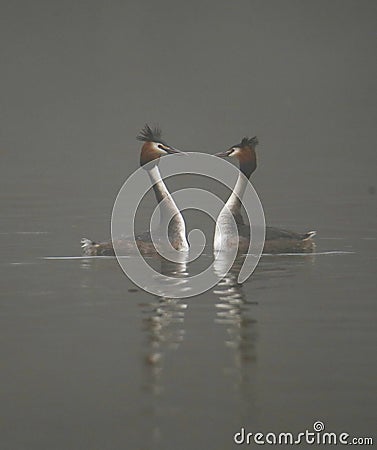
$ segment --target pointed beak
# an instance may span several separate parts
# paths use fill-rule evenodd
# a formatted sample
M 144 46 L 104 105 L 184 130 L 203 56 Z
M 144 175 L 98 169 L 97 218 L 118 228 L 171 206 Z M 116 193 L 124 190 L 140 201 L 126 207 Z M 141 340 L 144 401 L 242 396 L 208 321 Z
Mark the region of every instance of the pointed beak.
M 212 156 L 222 157 L 221 158 L 229 157 L 232 151 L 231 150 L 227 150 L 227 151 L 217 153 Z
M 188 154 L 184 152 L 177 149 L 173 147 L 170 147 L 170 146 L 166 148 L 166 152 L 169 154 L 175 154 L 186 155 Z

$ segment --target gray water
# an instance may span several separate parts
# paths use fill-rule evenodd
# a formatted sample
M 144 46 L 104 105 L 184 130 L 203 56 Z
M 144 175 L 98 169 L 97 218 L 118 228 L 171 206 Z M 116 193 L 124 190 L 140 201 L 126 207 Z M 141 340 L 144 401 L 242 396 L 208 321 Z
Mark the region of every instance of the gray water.
M 111 2 L 2 2 L 1 27 L 1 216 L 0 229 L 1 257 L 0 323 L 1 337 L 0 450 L 234 449 L 233 435 L 243 427 L 250 432 L 312 431 L 315 420 L 323 421 L 327 431 L 346 432 L 352 437 L 374 436 L 376 419 L 376 218 L 375 170 L 376 68 L 375 47 L 376 3 L 371 1 L 268 2 Z M 236 284 L 237 266 L 214 288 L 200 296 L 178 300 L 148 295 L 128 281 L 115 259 L 80 259 L 79 238 L 107 239 L 110 234 L 110 216 L 116 194 L 127 177 L 137 168 L 139 147 L 134 137 L 145 122 L 160 123 L 169 143 L 185 150 L 211 153 L 225 149 L 245 135 L 257 134 L 261 143 L 258 149 L 259 167 L 252 181 L 261 198 L 268 223 L 300 231 L 318 230 L 316 256 L 263 256 L 253 276 L 241 286 Z M 166 274 L 180 269 L 169 264 L 160 267 Z

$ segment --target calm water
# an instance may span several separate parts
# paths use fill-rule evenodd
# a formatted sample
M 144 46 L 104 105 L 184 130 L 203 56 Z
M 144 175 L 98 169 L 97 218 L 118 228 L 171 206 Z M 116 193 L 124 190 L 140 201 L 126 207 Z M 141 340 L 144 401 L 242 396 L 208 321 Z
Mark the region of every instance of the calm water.
M 77 214 L 81 200 L 60 199 L 56 215 L 56 201 L 38 188 L 29 190 L 14 183 L 14 190 L 2 195 L 4 212 L 0 236 L 2 252 L 1 322 L 2 344 L 1 440 L 3 449 L 152 449 L 232 448 L 232 437 L 242 426 L 251 431 L 311 431 L 314 420 L 322 420 L 330 431 L 346 431 L 352 436 L 371 436 L 375 428 L 376 359 L 375 295 L 376 240 L 368 225 L 365 230 L 353 229 L 349 222 L 346 231 L 334 235 L 322 230 L 317 241 L 319 253 L 331 251 L 335 253 L 304 256 L 264 256 L 253 276 L 242 286 L 236 285 L 237 266 L 217 287 L 197 297 L 179 300 L 154 297 L 134 287 L 122 273 L 115 259 L 60 259 L 79 255 L 79 231 L 74 228 L 84 221 L 91 227 L 91 220 Z M 161 269 L 165 274 L 183 269 L 166 263 Z M 376 200 L 370 196 L 359 200 L 372 203 Z
M 306 2 L 243 0 L 238 1 L 178 2 L 172 0 L 123 2 L 22 1 L 2 3 L 0 19 L 1 82 L 0 159 L 0 321 L 1 343 L 0 400 L 0 450 L 176 450 L 236 448 L 232 436 L 243 427 L 250 432 L 310 431 L 315 420 L 324 421 L 327 431 L 349 432 L 350 436 L 373 436 L 376 422 L 376 296 L 377 217 L 376 212 L 376 98 L 377 60 L 375 56 L 376 2 L 351 0 Z M 137 168 L 139 147 L 134 138 L 145 122 L 160 123 L 168 142 L 185 151 L 219 152 L 246 136 L 259 136 L 258 168 L 252 181 L 263 203 L 268 224 L 299 231 L 318 230 L 318 256 L 263 256 L 254 275 L 242 286 L 236 285 L 237 266 L 217 287 L 197 297 L 180 300 L 150 296 L 128 282 L 115 259 L 72 259 L 80 255 L 79 238 L 107 239 L 110 234 L 110 217 L 114 199 L 125 179 Z M 161 269 L 166 273 L 190 274 L 191 268 L 165 264 Z M 155 202 L 151 196 L 139 215 L 146 220 Z

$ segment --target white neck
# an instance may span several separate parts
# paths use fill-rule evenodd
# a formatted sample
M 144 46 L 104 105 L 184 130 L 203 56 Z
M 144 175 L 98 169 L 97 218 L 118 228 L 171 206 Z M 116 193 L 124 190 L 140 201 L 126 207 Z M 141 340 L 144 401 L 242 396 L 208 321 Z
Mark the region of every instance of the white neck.
M 233 235 L 234 234 L 233 221 L 229 213 L 230 212 L 237 224 L 244 224 L 241 213 L 241 201 L 248 182 L 247 178 L 240 172 L 235 186 L 229 198 L 220 213 L 217 219 L 214 240 L 214 250 L 221 250 L 227 247 L 227 242 L 234 242 Z
M 185 222 L 183 217 L 161 177 L 157 164 L 148 171 L 149 178 L 150 177 L 157 201 L 159 205 L 160 219 L 160 229 L 164 230 L 169 226 L 169 236 L 178 246 L 178 250 L 188 250 L 189 247 L 186 236 L 186 229 Z
M 225 207 L 224 206 L 223 211 L 226 206 L 230 210 L 232 214 L 236 217 L 241 214 L 241 201 L 247 185 L 248 181 L 246 177 L 240 172 L 235 186 L 233 191 L 228 200 Z

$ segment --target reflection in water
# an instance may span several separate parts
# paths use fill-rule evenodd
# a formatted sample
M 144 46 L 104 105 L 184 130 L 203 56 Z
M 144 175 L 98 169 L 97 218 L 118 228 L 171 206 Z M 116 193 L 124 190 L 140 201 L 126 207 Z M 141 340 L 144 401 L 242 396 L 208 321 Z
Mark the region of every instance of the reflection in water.
M 295 255 L 264 255 L 260 261 L 252 277 L 252 283 L 256 284 L 256 288 L 265 290 L 289 284 L 291 277 L 297 276 L 300 272 L 310 270 L 314 267 L 314 263 L 316 260 L 316 254 L 297 254 Z
M 81 281 L 81 288 L 86 289 L 92 288 L 91 287 L 92 283 L 91 272 L 92 268 L 93 270 L 93 265 L 97 262 L 93 259 L 88 259 L 81 259 L 80 262 L 80 267 L 82 272 Z
M 147 335 L 147 353 L 145 359 L 146 364 L 150 369 L 150 379 L 148 385 L 151 389 L 154 395 L 161 392 L 160 377 L 165 353 L 171 350 L 177 350 L 184 337 L 184 317 L 187 304 L 184 299 L 178 299 L 165 296 L 155 296 L 151 302 L 147 304 L 142 304 L 143 318 L 144 329 Z M 188 276 L 187 267 L 186 263 L 177 263 L 168 261 L 163 259 L 161 262 L 161 274 L 176 277 L 176 281 L 172 281 L 177 288 L 180 286 L 179 281 Z M 171 286 L 166 286 L 166 291 L 170 292 Z
M 152 447 L 160 442 L 162 437 L 162 432 L 158 424 L 159 406 L 159 399 L 163 393 L 163 374 L 164 364 L 166 357 L 169 352 L 178 350 L 185 336 L 184 317 L 188 305 L 185 300 L 162 295 L 163 296 L 153 296 L 151 302 L 141 304 L 143 319 L 143 330 L 145 337 L 144 370 L 143 390 L 150 394 L 149 401 L 149 406 L 144 412 L 144 416 L 149 417 L 151 424 L 151 431 L 146 433 L 146 437 L 152 441 L 147 443 Z M 185 284 L 183 281 L 188 275 L 187 268 L 187 264 L 183 261 L 179 263 L 172 262 L 159 258 L 160 268 L 161 275 L 176 277 L 172 283 L 176 289 L 184 288 Z M 165 286 L 166 293 L 171 292 L 173 285 Z
M 253 331 L 253 326 L 256 322 L 250 314 L 251 310 L 248 305 L 258 304 L 256 301 L 248 301 L 244 291 L 242 285 L 237 283 L 238 274 L 245 258 L 241 257 L 236 260 L 228 274 L 221 280 L 213 292 L 218 296 L 218 301 L 216 305 L 217 310 L 216 315 L 215 322 L 225 325 L 230 339 L 226 341 L 226 345 L 237 350 L 237 366 L 240 367 L 241 361 L 245 362 L 255 360 L 254 344 L 256 334 Z M 218 268 L 222 261 L 218 261 L 215 265 L 215 272 Z
M 231 269 L 227 274 L 219 283 L 213 291 L 218 297 L 216 304 L 216 313 L 215 322 L 224 326 L 226 331 L 225 345 L 231 352 L 231 366 L 225 368 L 226 373 L 230 378 L 232 387 L 239 397 L 240 404 L 247 406 L 255 402 L 255 396 L 253 390 L 255 373 L 257 358 L 258 329 L 255 317 L 255 310 L 256 300 L 250 300 L 250 294 L 246 296 L 243 286 L 237 282 L 238 276 L 244 260 L 244 256 L 240 256 L 235 261 Z M 217 259 L 214 266 L 214 270 L 219 274 L 223 273 L 222 265 L 226 263 L 224 254 L 223 259 Z M 240 411 L 240 421 L 244 412 Z
M 206 309 L 201 311 L 201 327 L 215 330 L 217 342 L 226 349 L 220 365 L 218 374 L 230 396 L 239 406 L 233 418 L 237 424 L 250 421 L 250 411 L 256 411 L 257 404 L 256 381 L 258 374 L 258 344 L 260 337 L 257 318 L 258 300 L 265 289 L 272 286 L 286 281 L 302 267 L 311 267 L 307 263 L 314 260 L 314 255 L 287 257 L 264 257 L 250 281 L 243 286 L 237 282 L 238 276 L 244 260 L 243 256 L 236 259 L 228 273 L 223 277 L 224 269 L 229 262 L 225 255 L 214 262 L 213 270 L 219 280 L 218 285 L 202 299 L 202 304 Z M 173 298 L 169 295 L 176 289 L 187 289 L 187 279 L 196 268 L 182 260 L 178 263 L 156 257 L 151 263 L 161 275 L 171 277 L 169 285 L 165 279 L 162 284 L 156 276 L 155 281 L 163 295 L 157 296 L 145 295 L 146 301 L 140 304 L 143 340 L 142 347 L 142 374 L 141 387 L 145 396 L 141 411 L 147 441 L 146 448 L 155 448 L 165 440 L 167 432 L 164 425 L 164 417 L 175 413 L 177 405 L 170 402 L 169 380 L 171 376 L 172 360 L 177 361 L 186 353 L 181 347 L 189 331 L 195 333 L 196 330 L 188 330 L 185 317 L 190 300 Z M 92 260 L 82 260 L 82 268 L 85 273 L 92 265 L 101 262 Z M 193 366 L 204 363 L 200 356 L 193 356 L 192 362 Z M 84 288 L 87 283 L 84 276 L 82 281 Z
M 208 308 L 215 307 L 214 313 L 210 314 L 210 323 L 206 325 L 210 330 L 215 325 L 223 329 L 222 336 L 224 346 L 229 350 L 230 359 L 226 358 L 221 369 L 227 380 L 227 384 L 234 393 L 242 407 L 240 411 L 240 420 L 247 412 L 250 405 L 255 403 L 255 395 L 253 390 L 256 368 L 258 335 L 257 322 L 254 316 L 256 302 L 250 299 L 250 292 L 247 297 L 242 287 L 237 280 L 244 258 L 240 257 L 234 263 L 230 271 L 226 276 L 221 278 L 224 266 L 229 262 L 224 259 L 218 259 L 214 267 L 214 271 L 219 277 L 219 283 L 213 291 L 215 295 L 215 302 L 210 304 Z M 163 432 L 159 425 L 166 378 L 165 367 L 165 362 L 170 352 L 179 350 L 186 334 L 185 315 L 188 305 L 188 300 L 172 298 L 168 296 L 154 297 L 151 302 L 142 304 L 143 328 L 145 335 L 144 372 L 143 389 L 150 394 L 148 402 L 149 406 L 144 412 L 144 417 L 149 417 L 152 429 L 149 435 L 155 445 L 163 439 Z M 161 265 L 161 273 L 183 280 L 190 275 L 189 266 L 184 263 L 178 264 L 162 260 Z M 193 361 L 194 365 L 198 362 Z

